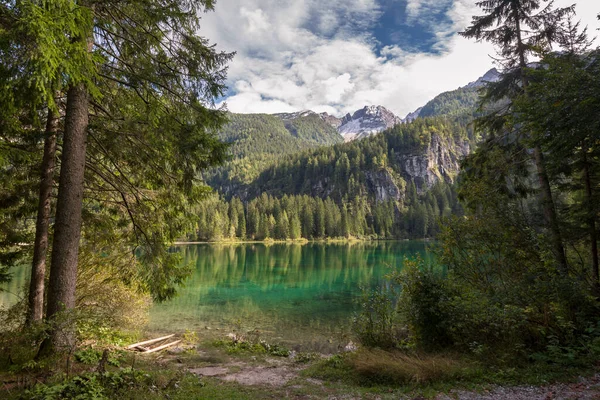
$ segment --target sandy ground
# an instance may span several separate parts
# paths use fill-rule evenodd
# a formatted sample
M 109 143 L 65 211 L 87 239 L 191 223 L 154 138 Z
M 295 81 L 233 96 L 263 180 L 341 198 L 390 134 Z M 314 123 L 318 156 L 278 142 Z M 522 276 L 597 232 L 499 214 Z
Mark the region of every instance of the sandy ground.
M 499 386 L 493 387 L 489 391 L 480 392 L 454 391 L 447 395 L 439 395 L 435 400 L 448 400 L 452 399 L 469 400 L 576 400 L 589 400 L 596 399 L 600 400 L 600 373 L 590 378 L 580 379 L 578 383 L 562 384 L 556 384 L 538 387 L 530 386 L 503 387 Z
M 466 391 L 454 390 L 447 394 L 439 394 L 434 400 L 596 400 L 600 400 L 600 373 L 590 378 L 582 379 L 575 383 L 565 384 L 556 384 L 545 386 L 517 386 L 513 387 L 493 386 L 483 391 Z M 236 382 L 243 385 L 250 385 L 280 387 L 284 386 L 292 380 L 298 377 L 299 368 L 279 362 L 274 361 L 272 365 L 262 366 L 245 365 L 239 363 L 222 366 L 211 366 L 193 369 L 188 371 L 199 376 L 216 377 L 229 382 Z M 310 384 L 323 384 L 315 379 L 310 379 Z M 421 397 L 404 397 L 406 399 L 421 400 Z M 337 399 L 337 396 L 329 396 L 329 400 Z

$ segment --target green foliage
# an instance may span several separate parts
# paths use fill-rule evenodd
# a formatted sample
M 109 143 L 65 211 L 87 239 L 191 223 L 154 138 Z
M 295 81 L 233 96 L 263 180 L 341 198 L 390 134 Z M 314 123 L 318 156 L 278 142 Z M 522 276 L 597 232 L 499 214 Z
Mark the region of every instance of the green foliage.
M 321 355 L 320 353 L 304 352 L 300 352 L 295 355 L 294 360 L 297 363 L 304 364 L 312 362 L 321 359 Z
M 39 346 L 43 339 L 47 337 L 48 324 L 43 323 L 35 324 L 25 328 L 24 324 L 26 305 L 25 299 L 8 309 L 2 307 L 0 310 L 0 366 L 9 367 L 15 370 L 36 370 L 44 365 L 45 361 L 38 363 L 33 361 Z
M 233 160 L 221 167 L 216 168 L 205 174 L 207 182 L 213 187 L 223 192 L 229 192 L 232 187 L 236 188 L 241 184 L 248 184 L 258 177 L 262 171 L 288 155 L 321 146 L 341 143 L 343 140 L 336 130 L 316 115 L 301 116 L 293 119 L 284 120 L 281 116 L 261 114 L 233 114 L 228 114 L 229 121 L 219 132 L 219 138 L 225 142 L 231 144 L 230 151 Z
M 457 121 L 466 122 L 470 121 L 477 113 L 476 111 L 479 105 L 480 97 L 479 89 L 475 87 L 464 87 L 451 91 L 442 93 L 427 103 L 423 107 L 419 113 L 419 118 L 444 116 L 453 119 Z M 470 139 L 474 139 L 474 133 L 472 129 L 468 129 L 468 135 Z
M 89 347 L 86 347 L 75 352 L 74 355 L 75 359 L 79 362 L 92 365 L 97 364 L 100 360 L 102 356 L 102 352 L 100 350 Z
M 448 308 L 450 304 L 450 293 L 446 286 L 447 284 L 445 277 L 431 266 L 426 266 L 421 258 L 414 260 L 405 260 L 403 270 L 394 276 L 393 281 L 400 285 L 400 296 L 397 308 L 400 319 L 408 328 L 412 336 L 413 341 L 426 350 L 437 350 L 442 349 L 451 344 L 448 329 L 448 324 L 453 316 Z
M 267 354 L 279 357 L 288 357 L 290 353 L 289 349 L 277 344 L 270 344 L 265 341 L 257 338 L 259 336 L 249 339 L 239 336 L 235 336 L 226 339 L 215 341 L 214 345 L 218 347 L 224 347 L 228 354 Z
M 74 356 L 75 360 L 83 364 L 92 365 L 97 365 L 102 358 L 103 350 L 101 349 L 90 347 L 84 347 L 74 352 Z M 110 351 L 107 360 L 108 364 L 117 367 L 119 367 L 123 359 L 124 351 Z
M 264 239 L 284 240 L 338 238 L 413 238 L 434 237 L 439 231 L 438 219 L 461 212 L 453 186 L 439 183 L 421 196 L 417 195 L 415 185 L 407 187 L 404 203 L 391 200 L 377 202 L 373 205 L 367 196 L 359 195 L 350 200 L 343 198 L 339 203 L 328 196 L 325 200 L 305 195 L 283 195 L 280 199 L 265 193 L 244 205 L 236 196 L 228 202 L 214 195 L 196 207 L 197 223 L 194 236 L 188 236 L 193 240 L 216 241 L 225 240 Z
M 397 291 L 391 286 L 384 286 L 371 291 L 364 289 L 360 300 L 361 310 L 353 319 L 353 330 L 361 344 L 372 347 L 389 348 L 399 347 L 402 340 L 405 335 L 398 321 L 396 307 Z
M 63 382 L 52 384 L 38 384 L 33 389 L 26 391 L 21 398 L 31 400 L 54 400 L 63 399 L 86 400 L 102 400 L 114 398 L 124 391 L 130 390 L 137 386 L 144 384 L 149 376 L 141 371 L 128 368 L 117 372 L 95 373 L 90 373 L 77 376 Z

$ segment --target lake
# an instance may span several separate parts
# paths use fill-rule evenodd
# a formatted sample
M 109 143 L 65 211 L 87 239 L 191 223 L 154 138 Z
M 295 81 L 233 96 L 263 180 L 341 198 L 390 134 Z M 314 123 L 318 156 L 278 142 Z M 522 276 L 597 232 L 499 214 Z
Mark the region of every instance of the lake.
M 252 330 L 260 338 L 299 350 L 329 352 L 347 344 L 351 337 L 351 323 L 353 315 L 358 311 L 358 300 L 362 288 L 373 288 L 386 282 L 385 275 L 395 269 L 401 268 L 405 257 L 421 256 L 428 263 L 432 257 L 428 249 L 429 243 L 422 241 L 382 241 L 378 242 L 284 244 L 192 244 L 176 246 L 173 250 L 181 252 L 183 261 L 192 268 L 192 275 L 175 299 L 152 306 L 148 329 L 154 333 L 196 331 L 200 338 L 209 339 L 222 337 L 231 332 L 246 334 Z M 5 291 L 0 293 L 0 305 L 11 305 L 16 302 L 29 273 L 29 268 L 16 268 L 11 284 L 1 286 Z
M 149 329 L 158 332 L 190 330 L 199 332 L 200 337 L 221 337 L 230 332 L 243 333 L 253 331 L 266 340 L 284 344 L 297 350 L 329 352 L 350 341 L 352 316 L 358 311 L 357 300 L 363 288 L 373 288 L 385 282 L 385 274 L 402 267 L 404 258 L 419 255 L 427 261 L 432 260 L 427 241 L 386 241 L 381 242 L 282 244 L 183 245 L 176 248 L 182 252 L 184 262 L 192 267 L 193 274 L 176 298 L 166 303 L 154 305 L 151 311 Z

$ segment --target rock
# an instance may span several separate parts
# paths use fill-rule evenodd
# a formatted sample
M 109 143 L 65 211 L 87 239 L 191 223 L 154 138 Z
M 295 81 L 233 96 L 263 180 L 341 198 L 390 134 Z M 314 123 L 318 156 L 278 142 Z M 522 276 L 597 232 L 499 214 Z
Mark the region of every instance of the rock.
M 400 201 L 403 197 L 403 191 L 398 186 L 394 178 L 388 169 L 383 168 L 377 171 L 366 171 L 365 173 L 366 181 L 370 191 L 376 193 L 376 202 L 384 202 L 390 200 Z
M 192 369 L 189 370 L 190 373 L 202 376 L 208 376 L 208 377 L 225 375 L 229 372 L 227 368 L 211 366 L 212 367 L 207 367 Z
M 347 352 L 353 352 L 357 350 L 358 349 L 357 345 L 351 341 L 344 347 L 344 351 Z

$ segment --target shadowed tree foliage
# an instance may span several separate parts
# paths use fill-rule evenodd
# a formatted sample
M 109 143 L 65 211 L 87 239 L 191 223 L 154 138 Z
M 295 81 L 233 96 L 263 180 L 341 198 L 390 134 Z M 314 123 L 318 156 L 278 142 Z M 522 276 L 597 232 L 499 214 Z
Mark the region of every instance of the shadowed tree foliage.
M 550 48 L 561 32 L 563 19 L 573 14 L 573 6 L 554 10 L 552 1 L 541 2 L 536 0 L 490 0 L 476 3 L 482 10 L 484 15 L 474 16 L 471 25 L 460 34 L 468 38 L 488 41 L 497 46 L 504 68 L 502 79 L 497 83 L 491 84 L 486 96 L 488 101 L 504 101 L 505 107 L 499 107 L 499 111 L 480 120 L 481 125 L 493 131 L 488 143 L 492 143 L 497 135 L 504 136 L 499 142 L 519 141 L 530 136 L 530 132 L 522 131 L 520 126 L 512 124 L 505 119 L 510 113 L 510 100 L 523 93 L 527 93 L 529 83 L 528 70 L 528 57 L 537 51 Z M 540 199 L 543 207 L 546 224 L 549 231 L 558 267 L 565 273 L 568 267 L 550 181 L 542 149 L 533 141 L 532 161 L 536 167 L 539 186 Z
M 54 99 L 57 92 L 66 93 L 64 132 L 60 147 L 61 161 L 48 300 L 48 318 L 74 306 L 76 280 L 82 218 L 87 223 L 114 225 L 130 233 L 126 245 L 146 263 L 136 278 L 159 299 L 169 298 L 184 275 L 175 268 L 178 261 L 165 250 L 185 227 L 185 214 L 191 205 L 199 201 L 207 190 L 200 181 L 199 170 L 224 160 L 227 147 L 216 139 L 215 132 L 225 120 L 224 112 L 213 107 L 213 99 L 223 93 L 226 65 L 233 54 L 220 53 L 205 39 L 197 35 L 200 12 L 213 9 L 213 1 L 106 1 L 64 1 L 55 2 L 19 2 L 3 4 L 2 13 L 2 31 L 3 57 L 12 59 L 26 67 L 2 70 L 2 100 L 14 107 L 42 118 L 58 111 Z M 15 82 L 37 89 L 37 97 L 26 103 L 9 93 Z

